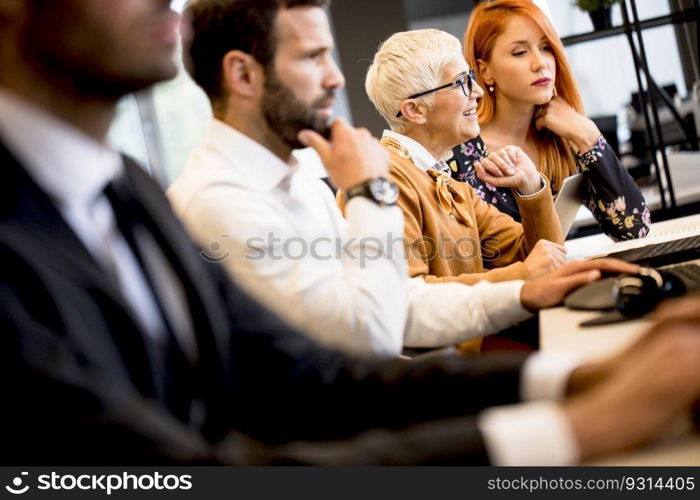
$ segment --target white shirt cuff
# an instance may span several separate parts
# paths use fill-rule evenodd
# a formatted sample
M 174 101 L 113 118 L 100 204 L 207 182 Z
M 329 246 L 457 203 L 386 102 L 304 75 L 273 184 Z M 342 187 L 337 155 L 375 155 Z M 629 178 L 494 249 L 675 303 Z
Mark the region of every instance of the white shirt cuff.
M 491 322 L 491 330 L 487 333 L 496 333 L 517 323 L 524 321 L 534 315 L 522 305 L 521 296 L 522 288 L 525 282 L 524 280 L 513 280 L 494 283 L 483 281 L 471 286 L 473 286 L 478 295 L 478 301 L 484 309 L 484 314 Z M 472 297 L 470 301 L 475 301 L 476 297 Z
M 361 196 L 357 196 L 349 200 L 345 206 L 345 216 L 348 223 L 348 236 L 361 237 L 379 237 L 383 241 L 389 236 L 394 239 L 400 240 L 403 236 L 403 216 L 399 206 L 381 206 L 374 202 Z M 388 244 L 393 244 L 393 241 L 389 241 Z
M 553 353 L 537 352 L 528 358 L 522 370 L 520 396 L 523 401 L 544 400 L 559 400 L 565 398 L 567 385 L 572 371 L 580 365 L 582 361 L 581 355 L 574 353 Z
M 404 345 L 408 347 L 440 347 L 495 333 L 514 324 L 530 317 L 531 313 L 523 307 L 520 298 L 523 281 L 517 280 L 498 283 L 492 283 L 484 281 L 471 286 L 460 283 L 426 283 L 422 277 L 409 279 L 408 300 L 409 304 Z
M 511 325 L 525 320 L 533 316 L 533 313 L 527 310 L 522 304 L 521 296 L 522 288 L 525 282 L 524 280 L 512 280 L 506 282 L 492 283 L 488 290 L 487 294 L 494 294 L 484 300 L 486 303 L 493 302 L 493 309 L 489 311 L 494 317 L 494 321 L 499 323 L 500 328 L 505 328 Z
M 522 199 L 528 199 L 533 198 L 537 196 L 542 193 L 545 188 L 547 187 L 547 183 L 545 178 L 540 172 L 539 174 L 541 181 L 542 186 L 541 189 L 532 194 L 526 195 L 521 194 L 517 189 L 513 188 L 513 190 L 518 197 Z
M 564 412 L 557 404 L 549 402 L 534 402 L 525 404 L 495 407 L 482 412 L 478 419 L 477 425 L 482 434 L 491 463 L 500 466 L 565 466 L 577 464 L 581 458 L 574 432 Z

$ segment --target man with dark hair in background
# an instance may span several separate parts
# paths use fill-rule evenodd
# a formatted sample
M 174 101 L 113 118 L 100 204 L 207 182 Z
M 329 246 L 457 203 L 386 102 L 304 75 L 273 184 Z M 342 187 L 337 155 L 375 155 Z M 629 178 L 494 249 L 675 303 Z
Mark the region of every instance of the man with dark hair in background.
M 509 356 L 474 361 L 457 357 L 422 362 L 355 360 L 315 345 L 244 294 L 224 276 L 222 270 L 200 258 L 155 183 L 134 164 L 106 147 L 105 138 L 119 97 L 175 75 L 172 59 L 177 19 L 164 0 L 4 0 L 0 5 L 0 159 L 4 179 L 0 201 L 0 368 L 6 405 L 1 417 L 4 463 L 112 463 L 219 462 L 237 464 L 290 463 L 487 463 L 489 456 L 474 415 L 485 407 L 518 401 L 523 357 Z M 660 326 L 622 358 L 577 368 L 566 381 L 567 390 L 581 393 L 563 407 L 581 459 L 643 443 L 658 433 L 671 418 L 684 412 L 700 391 L 700 339 L 697 335 L 697 303 Z M 347 151 L 360 156 L 354 131 L 347 130 Z

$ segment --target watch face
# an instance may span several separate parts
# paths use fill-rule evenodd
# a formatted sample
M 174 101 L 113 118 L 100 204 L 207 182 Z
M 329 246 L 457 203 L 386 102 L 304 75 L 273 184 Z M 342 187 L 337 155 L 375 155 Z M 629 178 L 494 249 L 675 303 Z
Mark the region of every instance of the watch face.
M 381 203 L 386 204 L 393 204 L 396 202 L 399 193 L 398 188 L 394 183 L 384 178 L 378 178 L 371 181 L 369 185 L 369 188 L 374 198 Z

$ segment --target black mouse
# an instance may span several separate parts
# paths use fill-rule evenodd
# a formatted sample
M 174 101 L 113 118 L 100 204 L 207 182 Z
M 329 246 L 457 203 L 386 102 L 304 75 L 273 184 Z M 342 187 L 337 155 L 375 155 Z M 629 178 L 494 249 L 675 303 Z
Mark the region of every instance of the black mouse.
M 663 299 L 682 295 L 686 293 L 686 287 L 678 276 L 651 268 L 642 268 L 638 274 L 604 278 L 575 290 L 565 299 L 564 304 L 571 309 L 588 310 L 602 310 L 617 309 L 626 317 L 638 317 L 652 310 Z
M 676 275 L 651 268 L 642 268 L 639 274 L 623 276 L 616 279 L 612 292 L 615 306 L 625 317 L 639 317 L 653 310 L 662 300 L 683 295 L 687 292 L 687 288 L 681 279 Z

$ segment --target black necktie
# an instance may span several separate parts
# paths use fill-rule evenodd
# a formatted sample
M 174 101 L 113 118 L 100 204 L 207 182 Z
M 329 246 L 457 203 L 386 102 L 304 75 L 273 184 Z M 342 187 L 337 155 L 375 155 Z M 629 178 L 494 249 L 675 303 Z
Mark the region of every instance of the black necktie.
M 152 338 L 145 331 L 143 336 L 152 362 L 152 372 L 158 398 L 172 411 L 184 421 L 189 420 L 194 388 L 193 383 L 193 369 L 187 357 L 180 348 L 173 332 L 173 326 L 164 306 L 163 298 L 159 292 L 160 288 L 154 281 L 155 274 L 148 265 L 136 235 L 148 230 L 140 219 L 141 212 L 137 201 L 117 181 L 107 186 L 104 191 L 113 209 L 119 231 L 123 236 L 135 257 L 148 284 L 150 291 L 156 302 L 165 333 L 161 342 Z M 161 252 L 162 259 L 166 259 L 165 253 Z

